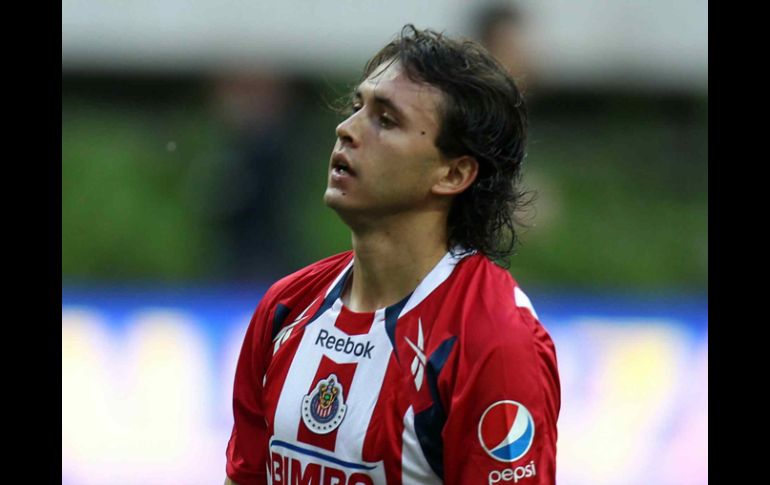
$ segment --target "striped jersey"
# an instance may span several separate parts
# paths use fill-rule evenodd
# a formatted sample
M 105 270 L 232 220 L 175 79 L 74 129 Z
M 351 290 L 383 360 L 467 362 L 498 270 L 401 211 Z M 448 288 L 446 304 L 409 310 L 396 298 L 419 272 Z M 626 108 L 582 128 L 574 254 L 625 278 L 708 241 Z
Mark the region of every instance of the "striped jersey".
M 560 407 L 560 386 L 554 345 L 527 297 L 509 273 L 478 252 L 459 256 L 448 252 L 411 294 L 392 306 L 369 313 L 353 312 L 342 303 L 340 296 L 354 264 L 354 252 L 348 251 L 318 262 L 280 280 L 265 293 L 250 322 L 237 364 L 233 398 L 234 426 L 227 450 L 226 474 L 237 484 L 314 485 L 550 483 L 555 482 L 556 425 Z

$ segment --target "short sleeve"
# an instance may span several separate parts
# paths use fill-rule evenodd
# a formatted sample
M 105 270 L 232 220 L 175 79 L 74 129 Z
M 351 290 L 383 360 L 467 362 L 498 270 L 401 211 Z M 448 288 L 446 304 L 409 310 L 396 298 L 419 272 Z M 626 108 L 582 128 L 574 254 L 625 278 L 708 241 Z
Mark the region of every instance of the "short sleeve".
M 522 485 L 555 484 L 555 469 L 557 430 L 556 426 L 560 405 L 560 388 L 554 344 L 544 328 L 529 309 L 512 306 L 494 316 L 481 317 L 474 324 L 475 332 L 467 334 L 464 344 L 460 338 L 445 374 L 439 377 L 439 389 L 447 410 L 447 420 L 442 434 L 444 445 L 444 480 L 446 484 L 463 484 L 516 483 Z
M 228 477 L 240 485 L 267 484 L 266 459 L 268 440 L 262 400 L 263 378 L 265 371 L 266 344 L 269 337 L 269 315 L 270 305 L 266 294 L 258 306 L 249 324 L 241 350 L 236 369 L 233 393 L 233 408 L 234 424 L 226 453 L 227 458 L 226 471 Z

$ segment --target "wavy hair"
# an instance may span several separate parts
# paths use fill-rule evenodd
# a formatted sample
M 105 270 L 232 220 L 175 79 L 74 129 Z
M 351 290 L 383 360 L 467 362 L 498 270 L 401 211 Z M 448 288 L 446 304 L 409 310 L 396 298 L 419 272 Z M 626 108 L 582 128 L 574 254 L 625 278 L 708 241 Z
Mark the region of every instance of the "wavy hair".
M 533 194 L 520 188 L 521 168 L 524 159 L 527 134 L 527 113 L 523 98 L 510 73 L 480 45 L 468 39 L 452 39 L 431 29 L 421 30 L 407 23 L 396 38 L 380 50 L 367 62 L 360 80 L 364 82 L 381 64 L 398 61 L 410 80 L 429 84 L 440 89 L 445 96 L 439 110 L 441 126 L 434 145 L 447 157 L 471 155 L 479 162 L 478 176 L 472 185 L 453 200 L 448 219 L 448 242 L 450 249 L 459 246 L 465 253 L 476 249 L 507 268 L 507 258 L 513 254 L 518 240 L 515 226 L 524 224 L 517 215 L 533 201 Z M 348 95 L 343 102 L 351 100 Z

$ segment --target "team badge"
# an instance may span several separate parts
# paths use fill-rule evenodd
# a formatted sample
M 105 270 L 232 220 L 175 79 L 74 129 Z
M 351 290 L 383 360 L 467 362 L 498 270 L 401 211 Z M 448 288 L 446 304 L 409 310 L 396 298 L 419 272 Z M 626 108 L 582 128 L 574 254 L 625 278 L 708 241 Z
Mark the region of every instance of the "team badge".
M 479 422 L 478 433 L 480 442 L 485 451 L 496 460 L 504 462 L 514 462 L 526 454 L 533 442 L 535 433 L 534 422 L 531 414 L 524 405 L 514 401 L 507 400 L 495 402 L 486 409 Z
M 343 389 L 335 374 L 331 374 L 325 379 L 320 380 L 313 391 L 302 399 L 302 418 L 307 428 L 317 434 L 327 434 L 335 430 L 341 424 L 346 412 L 346 406 L 344 402 Z

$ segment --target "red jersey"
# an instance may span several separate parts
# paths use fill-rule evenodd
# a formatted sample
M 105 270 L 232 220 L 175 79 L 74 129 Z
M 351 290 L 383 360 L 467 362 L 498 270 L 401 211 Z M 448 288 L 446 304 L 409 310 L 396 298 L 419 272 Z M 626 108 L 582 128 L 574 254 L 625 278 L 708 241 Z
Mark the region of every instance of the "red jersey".
M 236 369 L 233 402 L 234 426 L 227 450 L 227 475 L 238 484 L 325 485 L 383 484 L 469 484 L 520 483 L 527 485 L 554 483 L 560 386 L 554 345 L 529 301 L 510 274 L 479 253 L 457 257 L 448 252 L 411 294 L 392 306 L 369 313 L 351 312 L 339 299 L 353 265 L 354 253 L 350 251 L 322 260 L 280 280 L 266 292 L 249 324 Z

